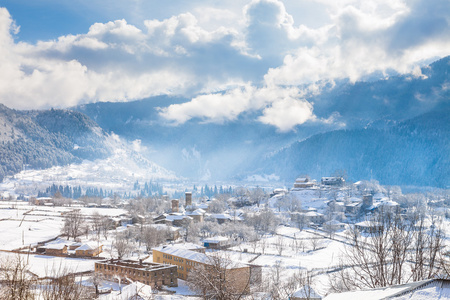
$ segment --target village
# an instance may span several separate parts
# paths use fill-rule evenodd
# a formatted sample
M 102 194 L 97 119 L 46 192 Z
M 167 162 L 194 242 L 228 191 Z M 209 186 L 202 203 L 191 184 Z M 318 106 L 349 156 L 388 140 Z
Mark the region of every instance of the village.
M 355 242 L 360 238 L 364 248 L 370 248 L 371 239 L 386 235 L 400 227 L 411 236 L 421 237 L 427 244 L 418 245 L 417 240 L 411 241 L 404 253 L 410 253 L 414 246 L 429 247 L 436 244 L 435 265 L 423 264 L 420 269 L 437 275 L 432 278 L 443 281 L 443 265 L 448 259 L 444 254 L 447 247 L 446 229 L 449 195 L 442 191 L 432 194 L 403 194 L 398 187 L 384 187 L 373 181 L 347 183 L 343 177 L 324 177 L 318 182 L 306 176 L 299 176 L 290 188 L 277 188 L 267 191 L 262 188 L 237 187 L 232 195 L 218 195 L 212 198 L 196 196 L 192 191 L 186 191 L 181 199 L 172 199 L 166 195 L 147 198 L 128 199 L 119 202 L 106 198 L 91 202 L 62 201 L 60 197 L 31 197 L 26 201 L 7 199 L 0 202 L 2 233 L 1 255 L 3 263 L 21 262 L 33 280 L 42 281 L 69 276 L 92 297 L 100 299 L 130 299 L 136 295 L 144 299 L 169 299 L 173 297 L 204 297 L 219 285 L 230 294 L 256 298 L 288 299 L 341 299 L 336 297 L 352 292 L 339 287 L 353 284 L 353 288 L 378 288 L 355 282 L 342 282 L 344 272 L 372 276 L 361 265 L 361 261 L 349 259 L 348 253 L 355 249 Z M 414 280 L 399 279 L 393 283 L 405 283 L 404 287 L 393 289 L 392 294 L 402 291 L 406 294 L 430 287 L 430 278 L 421 287 L 407 285 Z M 224 274 L 208 286 L 201 283 L 217 274 Z M 440 289 L 449 290 L 446 280 Z M 397 239 L 405 236 L 397 232 Z M 404 260 L 405 271 L 409 261 Z M 425 279 L 417 276 L 415 282 Z M 371 264 L 376 264 L 371 255 Z

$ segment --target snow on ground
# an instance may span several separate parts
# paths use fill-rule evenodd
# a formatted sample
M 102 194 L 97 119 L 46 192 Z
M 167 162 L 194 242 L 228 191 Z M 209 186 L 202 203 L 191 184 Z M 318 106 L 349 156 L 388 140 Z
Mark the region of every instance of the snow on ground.
M 182 295 L 189 296 L 196 295 L 196 293 L 190 289 L 186 281 L 182 280 L 183 279 L 178 279 L 178 287 L 170 287 L 166 289 L 170 291 L 176 292 L 177 295 Z
M 0 252 L 0 258 L 2 262 L 6 260 L 15 260 L 19 255 L 21 260 L 28 263 L 29 271 L 41 278 L 46 277 L 52 277 L 59 274 L 78 273 L 78 272 L 93 271 L 95 266 L 95 260 L 91 259 L 87 259 L 63 257 L 58 257 L 42 255 L 9 253 L 5 252 Z
M 89 208 L 83 207 L 79 208 L 71 207 L 50 207 L 29 205 L 28 202 L 0 202 L 0 225 L 2 229 L 2 236 L 0 246 L 0 250 L 12 250 L 31 245 L 54 238 L 61 234 L 61 230 L 64 222 L 64 213 L 76 209 L 80 209 L 82 214 L 86 216 L 92 215 L 94 212 L 113 217 L 126 213 L 126 211 L 122 209 L 98 208 Z
M 138 154 L 124 149 L 117 149 L 113 155 L 105 159 L 92 161 L 85 160 L 80 164 L 72 164 L 64 166 L 56 166 L 48 169 L 40 170 L 26 170 L 12 176 L 6 177 L 0 185 L 0 192 L 7 192 L 11 194 L 36 194 L 40 190 L 42 191 L 53 184 L 88 187 L 101 187 L 105 190 L 122 191 L 131 191 L 136 180 L 145 181 L 156 180 L 169 182 L 178 179 L 173 173 L 144 158 Z

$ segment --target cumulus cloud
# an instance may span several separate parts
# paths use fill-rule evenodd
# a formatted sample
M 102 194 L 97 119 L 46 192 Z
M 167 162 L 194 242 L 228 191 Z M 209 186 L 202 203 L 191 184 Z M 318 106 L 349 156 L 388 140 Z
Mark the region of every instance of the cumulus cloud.
M 312 106 L 308 101 L 288 98 L 278 101 L 274 102 L 270 107 L 265 108 L 263 112 L 263 116 L 259 117 L 259 120 L 263 123 L 275 126 L 282 132 L 291 130 L 293 128 L 297 125 L 300 125 L 313 118 Z
M 338 1 L 332 4 L 336 12 L 332 15 L 333 25 L 323 32 L 322 43 L 317 43 L 311 47 L 298 47 L 293 53 L 286 55 L 282 65 L 269 70 L 265 76 L 266 83 L 286 85 L 308 84 L 320 81 L 332 81 L 337 79 L 348 78 L 352 81 L 358 80 L 362 77 L 378 71 L 394 70 L 400 73 L 407 73 L 414 72 L 418 65 L 427 59 L 445 56 L 449 54 L 450 38 L 450 21 L 447 12 L 450 8 L 448 1 L 438 1 L 432 4 L 428 1 L 410 1 L 410 6 L 401 1 L 363 1 Z
M 6 8 L 0 8 L 0 38 L 2 42 L 0 47 L 3 72 L 0 94 L 3 103 L 14 108 L 65 107 L 87 102 L 102 101 L 123 101 L 139 99 L 161 94 L 195 94 L 201 90 L 207 92 L 215 91 L 219 88 L 228 88 L 227 83 L 243 82 L 242 77 L 254 78 L 256 71 L 249 67 L 247 72 L 240 72 L 238 66 L 255 66 L 256 59 L 246 55 L 233 44 L 236 32 L 230 29 L 222 28 L 212 31 L 207 31 L 198 26 L 196 18 L 190 13 L 183 14 L 161 21 L 146 21 L 142 30 L 122 20 L 93 24 L 85 34 L 62 36 L 55 40 L 40 41 L 35 44 L 22 42 L 16 43 L 13 36 L 17 28 Z
M 258 119 L 260 122 L 275 126 L 281 131 L 286 131 L 290 130 L 297 125 L 302 124 L 310 120 L 317 120 L 313 113 L 313 106 L 307 101 L 302 98 L 303 91 L 295 87 L 287 88 L 276 86 L 258 88 L 248 85 L 222 93 L 211 94 L 198 96 L 191 101 L 181 104 L 173 104 L 166 108 L 161 108 L 160 114 L 166 119 L 171 121 L 175 124 L 181 124 L 191 119 L 197 118 L 205 122 L 223 123 L 223 122 L 236 120 L 240 114 L 250 111 L 258 111 L 262 110 L 262 115 Z

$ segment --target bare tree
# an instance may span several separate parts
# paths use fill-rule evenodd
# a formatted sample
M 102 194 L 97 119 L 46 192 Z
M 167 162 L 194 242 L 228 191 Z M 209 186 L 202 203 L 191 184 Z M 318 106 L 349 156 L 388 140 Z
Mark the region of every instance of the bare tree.
M 67 235 L 67 238 L 73 237 L 74 241 L 81 233 L 81 227 L 84 221 L 84 218 L 81 213 L 80 210 L 74 210 L 67 213 L 66 214 L 64 220 L 64 224 L 62 230 L 63 234 Z
M 106 241 L 107 239 L 109 234 L 109 230 L 114 229 L 114 225 L 111 219 L 107 216 L 101 216 L 100 223 L 100 230 L 102 233 Z
M 312 275 L 306 270 L 301 269 L 290 276 L 286 274 L 286 268 L 282 265 L 281 261 L 277 261 L 272 267 L 269 271 L 261 289 L 266 292 L 270 295 L 270 299 L 278 300 L 285 299 L 290 299 L 297 290 L 301 288 L 305 290 L 306 300 L 311 294 L 310 288 L 313 283 Z
M 117 233 L 115 237 L 115 241 L 113 242 L 113 246 L 117 253 L 118 259 L 122 259 L 124 257 L 128 255 L 132 252 L 134 247 L 133 243 L 127 235 L 123 233 Z
M 318 238 L 312 238 L 308 241 L 310 242 L 310 247 L 311 245 L 312 251 L 318 250 L 316 249 L 319 247 L 320 243 L 320 239 Z
M 284 252 L 285 247 L 284 242 L 284 240 L 282 236 L 277 236 L 277 238 L 275 242 L 275 248 L 277 249 L 278 255 L 280 255 L 281 257 L 283 250 Z
M 102 222 L 102 216 L 97 212 L 99 211 L 94 211 L 91 216 L 91 227 L 94 232 L 95 232 L 97 240 L 100 240 L 101 228 L 102 228 L 101 224 Z
M 365 288 L 373 288 L 386 286 L 431 278 L 435 276 L 440 267 L 440 257 L 442 249 L 442 230 L 435 224 L 426 230 L 422 219 L 418 222 L 409 222 L 402 219 L 400 215 L 381 211 L 372 221 L 375 229 L 365 233 L 360 233 L 355 229 L 351 230 L 349 237 L 352 242 L 351 246 L 345 248 L 343 263 L 351 266 L 333 275 L 330 282 L 333 290 L 338 291 Z
M 235 204 L 237 207 L 241 207 L 246 205 L 249 204 L 249 198 L 250 194 L 248 189 L 244 187 L 240 186 L 242 187 L 237 187 L 234 192 L 234 196 L 236 200 Z
M 262 202 L 267 199 L 267 195 L 262 188 L 258 187 L 250 191 L 250 198 L 253 203 L 256 203 L 258 207 L 259 207 Z
M 55 272 L 48 277 L 54 279 L 47 279 L 47 280 L 40 284 L 40 299 L 45 300 L 57 300 L 88 299 L 92 298 L 87 288 L 76 281 L 75 275 L 69 274 L 68 270 L 64 269 L 60 269 L 52 272 Z
M 23 259 L 22 255 L 18 255 L 14 258 L 9 258 L 5 257 L 0 263 L 0 272 L 2 280 L 0 286 L 0 299 L 9 300 L 23 299 L 24 300 L 34 299 L 34 295 L 32 287 L 36 282 L 36 278 L 29 272 L 27 263 Z
M 169 236 L 169 232 L 168 229 L 161 229 L 153 227 L 145 227 L 143 230 L 141 238 L 146 246 L 148 252 L 152 249 L 151 248 L 155 247 L 163 243 L 167 240 Z
M 236 263 L 220 255 L 215 254 L 209 256 L 209 260 L 208 264 L 198 266 L 191 270 L 187 279 L 189 286 L 195 291 L 202 295 L 203 299 L 230 300 L 234 300 L 241 299 L 249 292 L 251 275 L 250 273 L 250 269 L 245 273 L 238 273 L 242 267 L 237 265 Z

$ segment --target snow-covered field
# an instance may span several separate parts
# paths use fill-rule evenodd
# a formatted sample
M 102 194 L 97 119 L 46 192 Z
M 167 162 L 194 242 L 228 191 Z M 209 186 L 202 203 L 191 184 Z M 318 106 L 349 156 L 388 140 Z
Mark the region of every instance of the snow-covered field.
M 6 177 L 0 185 L 0 193 L 8 193 L 13 195 L 28 194 L 37 194 L 38 191 L 45 191 L 45 188 L 53 184 L 65 186 L 101 187 L 105 190 L 111 190 L 120 192 L 132 190 L 133 186 L 136 180 L 143 181 L 159 181 L 172 182 L 177 179 L 175 174 L 144 158 L 137 153 L 124 149 L 117 149 L 115 153 L 110 157 L 105 159 L 92 161 L 87 160 L 80 164 L 72 164 L 64 166 L 56 166 L 49 169 L 39 170 L 25 170 L 13 176 Z
M 68 274 L 85 272 L 94 270 L 95 260 L 87 259 L 74 258 L 29 254 L 23 254 L 0 252 L 0 261 L 3 262 L 16 260 L 20 255 L 20 261 L 28 263 L 29 271 L 41 278 L 48 277 L 56 277 Z

